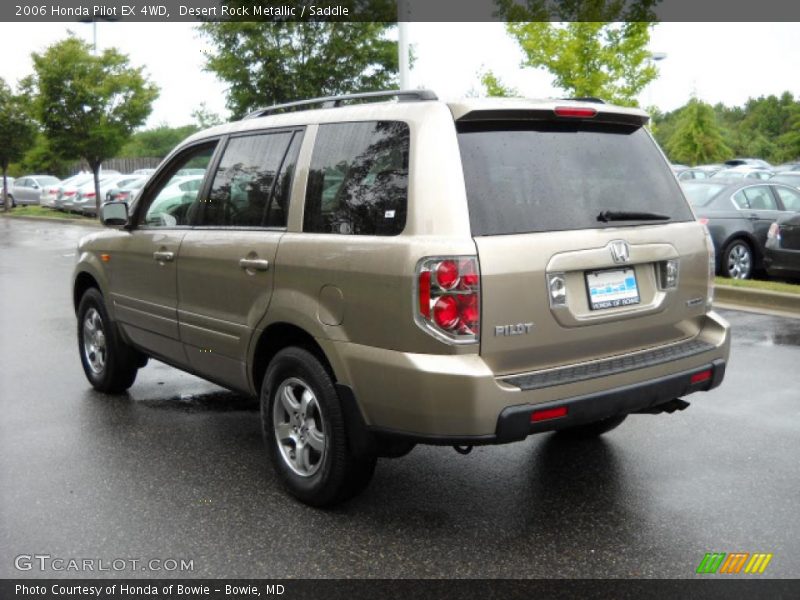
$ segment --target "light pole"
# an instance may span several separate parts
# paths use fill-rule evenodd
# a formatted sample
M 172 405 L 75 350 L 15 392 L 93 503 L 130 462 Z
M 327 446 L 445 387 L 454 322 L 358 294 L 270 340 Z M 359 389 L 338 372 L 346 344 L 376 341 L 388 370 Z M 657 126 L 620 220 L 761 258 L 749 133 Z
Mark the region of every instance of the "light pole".
M 399 87 L 401 90 L 408 89 L 410 85 L 409 78 L 409 65 L 408 22 L 409 11 L 408 0 L 398 0 L 397 4 L 398 18 L 398 47 L 399 69 Z
M 648 62 L 652 65 L 667 58 L 667 54 L 662 52 L 652 52 L 648 57 Z M 652 93 L 652 81 L 648 86 L 648 107 L 653 106 Z

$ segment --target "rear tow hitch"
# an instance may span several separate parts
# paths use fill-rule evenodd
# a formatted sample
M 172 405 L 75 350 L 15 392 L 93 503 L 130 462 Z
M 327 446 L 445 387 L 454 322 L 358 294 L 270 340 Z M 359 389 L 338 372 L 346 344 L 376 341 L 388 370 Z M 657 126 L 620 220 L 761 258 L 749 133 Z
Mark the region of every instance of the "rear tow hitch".
M 472 450 L 473 446 L 469 445 L 463 446 L 454 445 L 453 447 L 457 453 L 464 455 L 468 455 Z

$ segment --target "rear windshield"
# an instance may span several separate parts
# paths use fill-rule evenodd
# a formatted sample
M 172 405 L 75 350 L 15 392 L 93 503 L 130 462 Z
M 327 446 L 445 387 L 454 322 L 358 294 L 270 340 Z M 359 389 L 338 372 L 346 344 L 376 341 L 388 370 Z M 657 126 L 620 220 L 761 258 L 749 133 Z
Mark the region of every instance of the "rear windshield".
M 624 226 L 693 220 L 692 213 L 683 198 L 673 174 L 655 145 L 643 129 L 624 126 L 579 123 L 581 124 L 547 123 L 514 124 L 458 123 L 459 142 L 465 179 L 472 233 L 477 236 Z M 649 213 L 667 216 L 669 220 L 599 222 L 598 215 L 603 211 Z
M 685 183 L 682 188 L 692 207 L 701 207 L 705 206 L 721 191 L 728 185 L 724 184 L 701 184 Z

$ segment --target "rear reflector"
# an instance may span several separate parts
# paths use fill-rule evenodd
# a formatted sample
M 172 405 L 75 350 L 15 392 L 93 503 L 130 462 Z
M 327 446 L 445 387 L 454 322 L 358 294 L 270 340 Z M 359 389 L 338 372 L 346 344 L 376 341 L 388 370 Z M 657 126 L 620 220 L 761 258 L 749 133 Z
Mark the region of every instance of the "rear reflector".
M 711 379 L 712 375 L 712 371 L 713 370 L 709 369 L 704 371 L 699 372 L 692 375 L 690 380 L 691 384 L 700 383 Z
M 590 118 L 595 117 L 597 113 L 596 109 L 592 108 L 570 107 L 556 107 L 554 110 L 555 114 L 560 117 L 579 118 Z
M 568 414 L 568 407 L 565 406 L 535 411 L 531 414 L 531 422 L 536 422 L 553 419 L 564 417 Z

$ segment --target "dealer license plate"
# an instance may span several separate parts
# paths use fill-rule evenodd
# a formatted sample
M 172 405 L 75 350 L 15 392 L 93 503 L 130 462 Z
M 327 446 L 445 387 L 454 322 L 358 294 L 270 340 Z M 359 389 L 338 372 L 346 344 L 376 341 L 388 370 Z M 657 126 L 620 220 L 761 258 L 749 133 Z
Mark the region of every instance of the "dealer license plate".
M 634 268 L 629 268 L 611 270 L 591 271 L 585 273 L 590 305 L 591 310 L 597 310 L 637 304 L 640 303 L 640 298 Z

